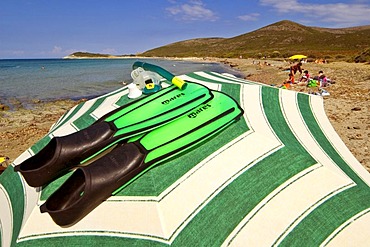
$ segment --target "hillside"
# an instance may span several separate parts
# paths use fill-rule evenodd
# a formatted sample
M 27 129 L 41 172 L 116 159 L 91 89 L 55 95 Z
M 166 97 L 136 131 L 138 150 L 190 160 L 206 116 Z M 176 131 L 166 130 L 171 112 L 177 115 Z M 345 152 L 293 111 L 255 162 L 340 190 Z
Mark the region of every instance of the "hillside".
M 285 20 L 264 27 L 254 31 L 230 38 L 204 38 L 182 41 L 153 49 L 145 52 L 139 55 L 146 56 L 150 56 L 189 57 L 193 56 L 202 57 L 210 56 L 217 57 L 237 57 L 241 56 L 246 57 L 286 57 L 298 53 L 303 53 L 312 58 L 333 58 L 340 59 L 354 57 L 364 51 L 370 45 L 370 25 L 366 26 L 347 28 L 335 29 L 316 27 L 309 27 L 290 21 Z

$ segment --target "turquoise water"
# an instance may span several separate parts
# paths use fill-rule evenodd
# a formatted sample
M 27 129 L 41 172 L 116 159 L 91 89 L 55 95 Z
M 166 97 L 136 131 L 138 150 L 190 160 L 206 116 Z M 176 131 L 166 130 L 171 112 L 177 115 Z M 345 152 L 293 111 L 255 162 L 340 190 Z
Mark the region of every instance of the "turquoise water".
M 20 102 L 25 105 L 35 100 L 39 100 L 46 101 L 58 99 L 72 99 L 91 98 L 111 91 L 122 87 L 122 81 L 128 83 L 132 81 L 130 74 L 132 70 L 132 64 L 139 59 L 83 59 L 79 60 L 53 59 L 22 59 L 0 60 L 0 102 L 7 104 L 15 100 Z M 240 76 L 240 73 L 224 65 L 216 63 L 198 63 L 187 61 L 159 60 L 154 59 L 144 59 L 144 61 L 158 65 L 177 75 L 197 71 L 210 71 L 231 73 Z

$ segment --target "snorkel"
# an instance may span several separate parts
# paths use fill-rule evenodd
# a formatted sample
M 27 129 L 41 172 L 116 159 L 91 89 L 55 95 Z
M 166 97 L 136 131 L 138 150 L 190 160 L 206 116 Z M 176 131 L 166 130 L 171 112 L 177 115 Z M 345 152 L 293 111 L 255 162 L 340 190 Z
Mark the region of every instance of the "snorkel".
M 186 88 L 186 82 L 180 78 L 174 75 L 168 71 L 158 66 L 152 64 L 139 61 L 138 61 L 133 64 L 133 69 L 136 69 L 140 67 L 144 69 L 145 70 L 154 72 L 158 74 L 169 81 L 180 89 L 182 90 Z

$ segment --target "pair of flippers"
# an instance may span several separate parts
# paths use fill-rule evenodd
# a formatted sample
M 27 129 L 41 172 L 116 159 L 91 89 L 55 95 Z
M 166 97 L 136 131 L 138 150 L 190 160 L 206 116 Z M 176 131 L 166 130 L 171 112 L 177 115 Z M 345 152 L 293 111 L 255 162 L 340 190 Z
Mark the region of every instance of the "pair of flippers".
M 83 161 L 96 156 L 111 147 L 111 151 L 86 166 L 79 167 L 46 201 L 40 208 L 41 212 L 48 212 L 54 221 L 61 226 L 68 226 L 76 223 L 118 190 L 131 182 L 146 171 L 157 164 L 169 158 L 182 153 L 198 145 L 227 127 L 242 115 L 243 111 L 234 99 L 223 93 L 211 91 L 206 87 L 195 83 L 187 83 L 186 89 L 181 90 L 174 86 L 162 90 L 118 109 L 108 114 L 87 128 L 67 136 L 53 138 L 41 151 L 32 157 L 15 167 L 15 170 L 21 172 L 28 184 L 35 187 L 45 185 L 78 165 Z
M 208 88 L 199 84 L 191 83 L 183 91 L 175 86 L 171 86 L 151 95 L 123 106 L 104 116 L 90 126 L 84 129 L 66 136 L 54 137 L 42 150 L 19 165 L 15 167 L 15 171 L 20 171 L 29 185 L 35 187 L 42 186 L 52 181 L 80 163 L 86 159 L 108 148 L 118 142 L 139 134 L 144 133 L 172 121 L 183 114 L 212 99 L 213 95 Z

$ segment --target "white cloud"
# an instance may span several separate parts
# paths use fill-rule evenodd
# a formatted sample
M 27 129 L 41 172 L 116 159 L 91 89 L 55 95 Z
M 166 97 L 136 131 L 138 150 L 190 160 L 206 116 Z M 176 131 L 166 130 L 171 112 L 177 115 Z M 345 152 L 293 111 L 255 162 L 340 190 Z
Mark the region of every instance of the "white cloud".
M 61 54 L 62 52 L 62 48 L 59 46 L 54 46 L 53 50 L 49 53 L 54 54 Z
M 198 21 L 202 20 L 209 21 L 214 21 L 218 19 L 217 15 L 211 10 L 206 8 L 202 1 L 198 0 L 191 0 L 186 3 L 182 4 L 177 4 L 173 1 L 171 1 L 172 3 L 177 5 L 166 8 L 166 11 L 172 16 L 176 19 L 188 21 Z
M 255 21 L 259 19 L 257 18 L 261 15 L 258 13 L 254 13 L 246 15 L 238 16 L 238 19 L 245 21 Z
M 263 5 L 267 6 L 271 6 L 277 10 L 278 12 L 285 13 L 289 12 L 296 8 L 301 8 L 301 6 L 299 6 L 297 0 L 286 0 L 282 1 L 276 0 L 260 0 L 260 3 Z
M 366 3 L 361 3 L 361 0 L 357 3 L 352 4 L 342 3 L 331 3 L 313 4 L 297 1 L 299 0 L 287 0 L 283 1 L 277 0 L 260 0 L 261 5 L 273 7 L 277 12 L 285 14 L 288 13 L 293 13 L 300 14 L 309 20 L 312 18 L 315 21 L 330 23 L 330 25 L 335 26 L 353 26 L 358 25 L 369 24 L 370 18 L 370 4 Z

